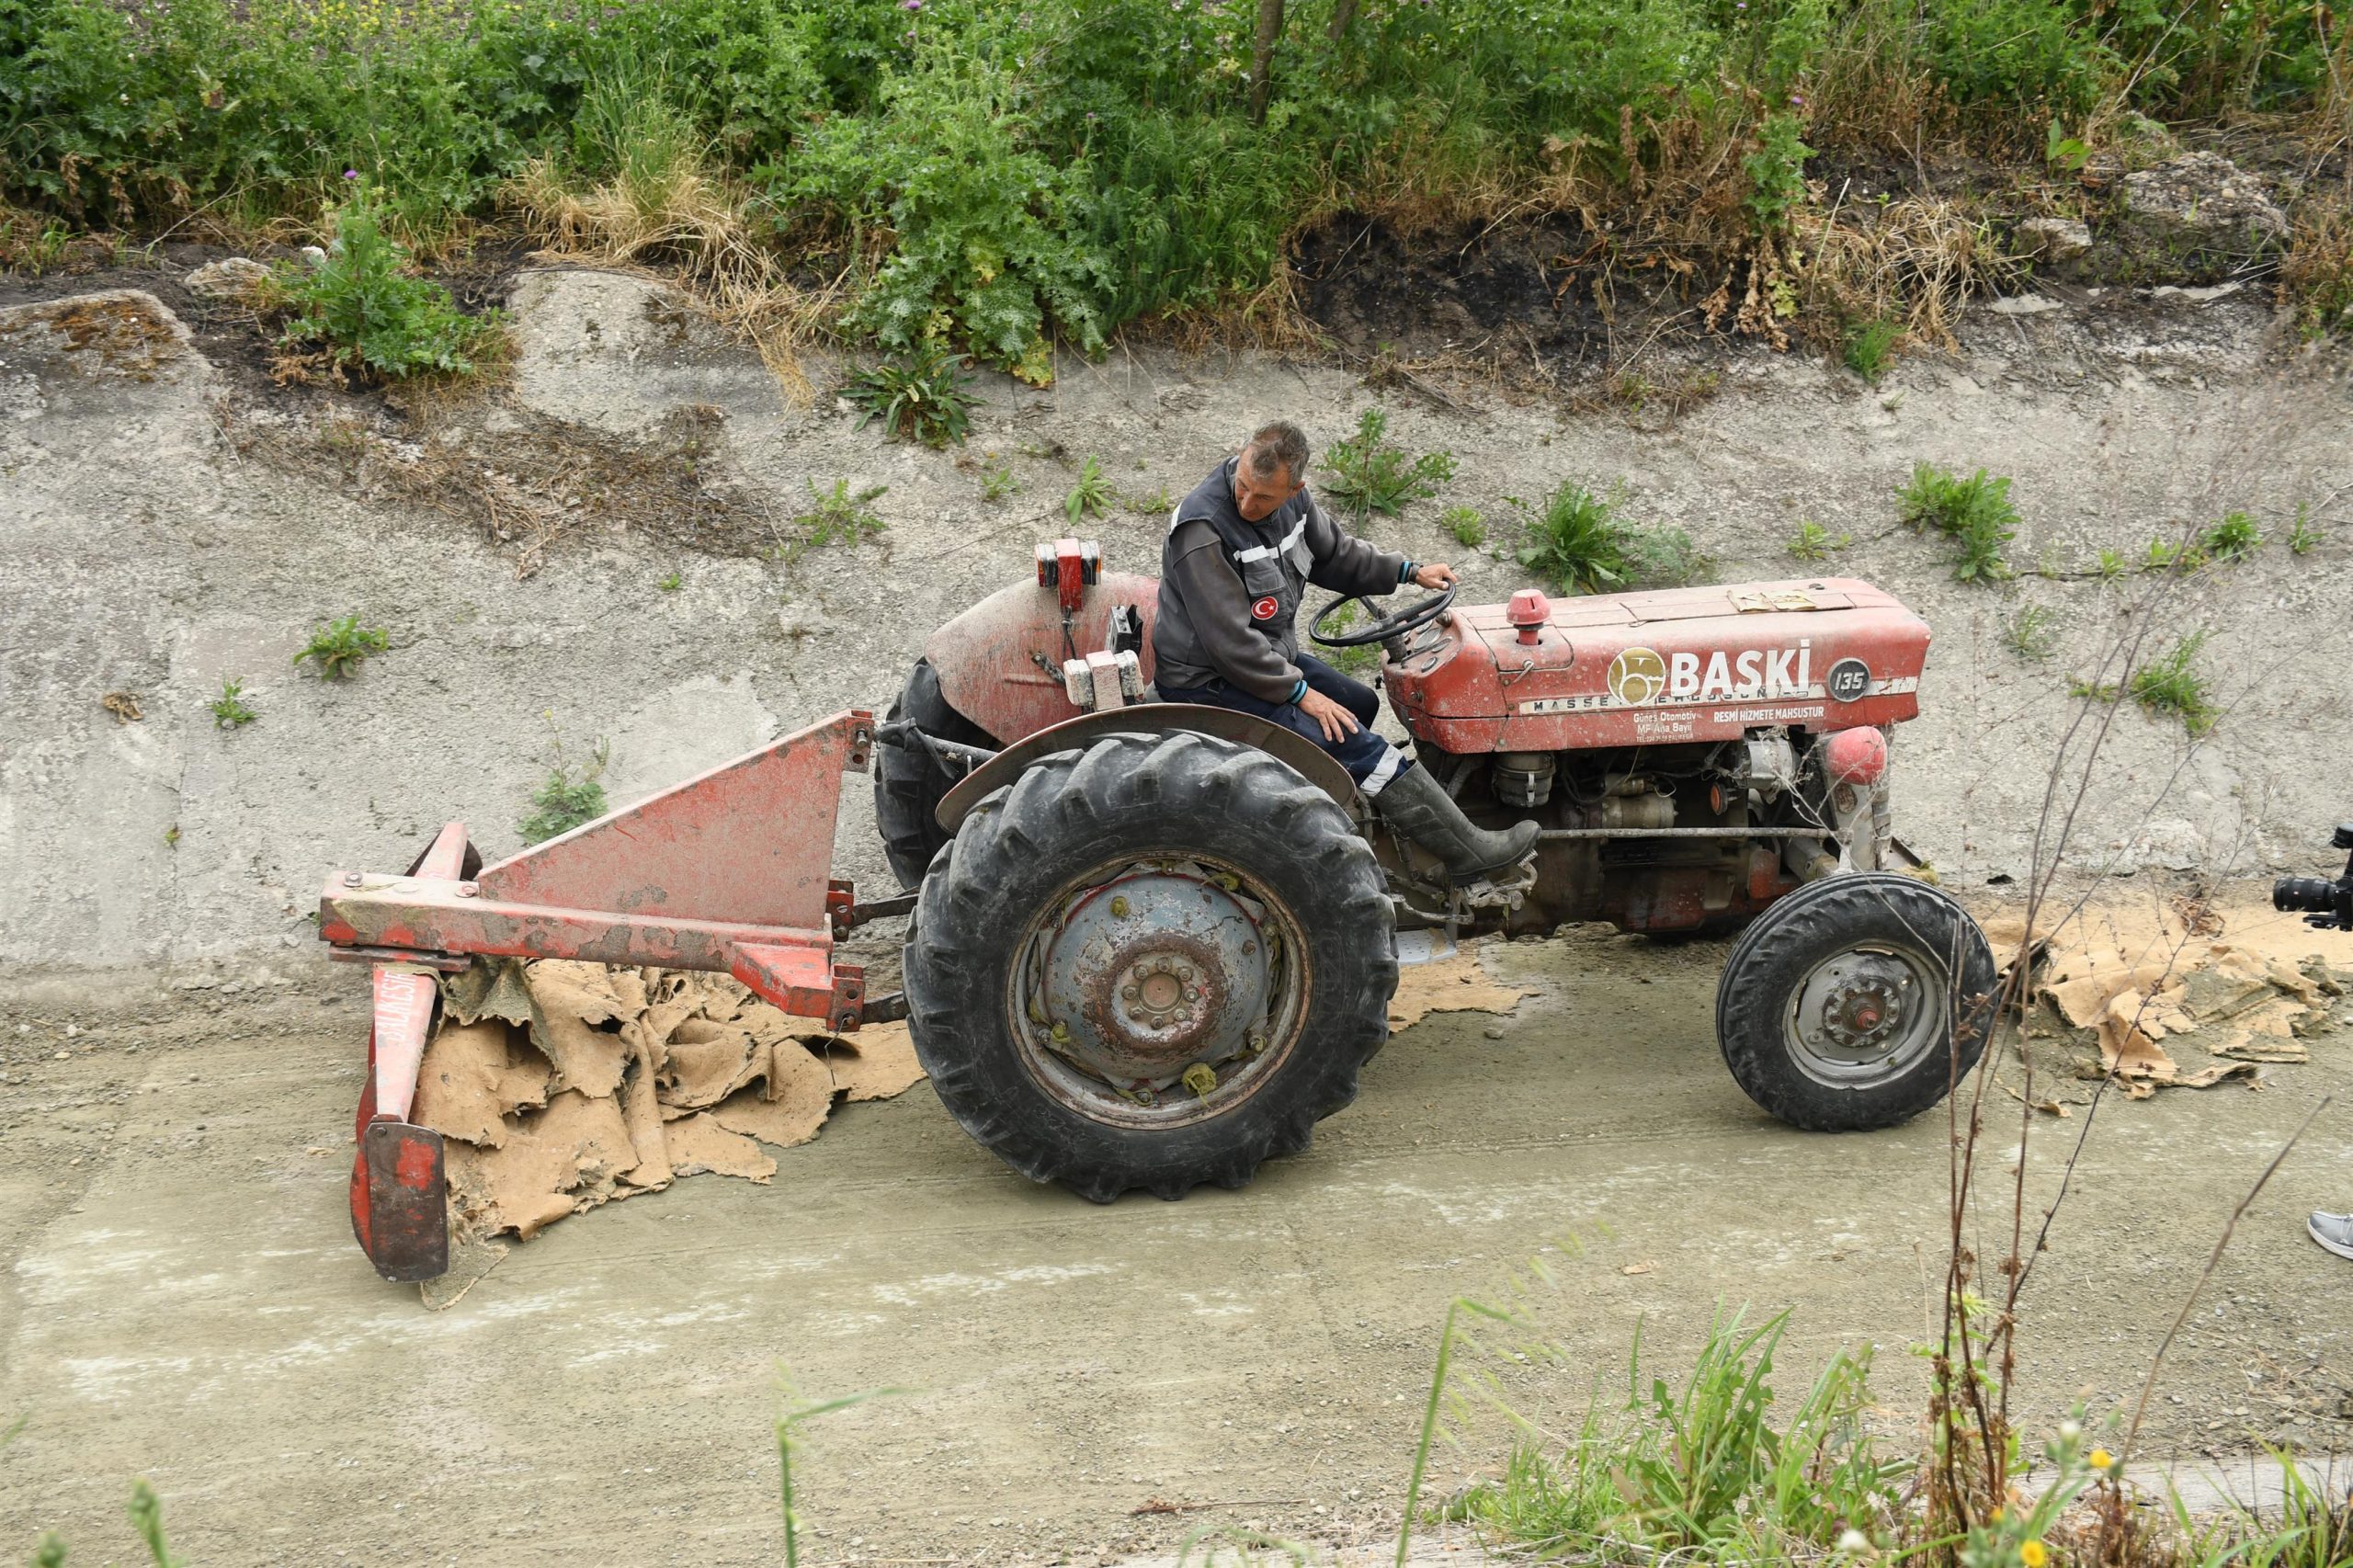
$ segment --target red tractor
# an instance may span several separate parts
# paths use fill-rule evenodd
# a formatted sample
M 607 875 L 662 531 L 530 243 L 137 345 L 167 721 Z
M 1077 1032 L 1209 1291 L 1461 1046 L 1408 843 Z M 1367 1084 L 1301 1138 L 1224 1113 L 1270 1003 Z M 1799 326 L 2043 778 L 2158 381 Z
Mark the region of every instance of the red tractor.
M 1887 737 L 1915 713 L 1929 629 L 1887 594 L 1854 579 L 1805 580 L 1457 608 L 1450 589 L 1341 636 L 1328 605 L 1309 634 L 1324 647 L 1380 646 L 1381 683 L 1422 763 L 1476 824 L 1539 823 L 1534 860 L 1460 886 L 1428 852 L 1388 831 L 1331 756 L 1287 730 L 1243 712 L 1151 700 L 1154 579 L 1101 573 L 1096 548 L 1067 540 L 1040 548 L 1036 581 L 1004 589 L 938 630 L 885 722 L 846 711 L 494 865 L 450 823 L 404 874 L 333 872 L 321 895 L 320 931 L 339 957 L 373 966 L 374 1010 L 350 1200 L 356 1233 L 387 1278 L 430 1278 L 448 1266 L 442 1137 L 409 1119 L 441 973 L 497 955 L 728 971 L 778 1007 L 839 1033 L 904 1017 L 939 1096 L 968 1131 L 1019 1171 L 1103 1202 L 1138 1187 L 1173 1199 L 1203 1181 L 1236 1187 L 1354 1097 L 1359 1069 L 1383 1043 L 1401 956 L 1435 956 L 1465 933 L 1540 933 L 1584 920 L 1662 937 L 1746 927 L 1730 953 L 1716 1003 L 1718 1045 L 1741 1088 L 1783 1121 L 1819 1131 L 1886 1127 L 1937 1103 L 1975 1064 L 1991 1016 L 1995 968 L 1984 934 L 1955 903 L 1923 879 L 1890 827 Z M 830 869 L 841 777 L 871 765 L 889 861 L 910 894 L 864 903 Z M 838 944 L 861 923 L 904 912 L 904 994 L 872 994 Z
M 1344 600 L 1324 608 L 1309 636 L 1326 649 L 1380 645 L 1381 687 L 1425 766 L 1479 825 L 1541 824 L 1533 870 L 1457 888 L 1428 852 L 1383 828 L 1336 762 L 1285 729 L 1243 713 L 1148 700 L 1156 580 L 1100 572 L 1096 548 L 1066 540 L 1039 550 L 1038 583 L 1005 589 L 938 629 L 877 737 L 876 813 L 901 884 L 921 890 L 903 955 L 910 1027 L 940 1097 L 969 1132 L 1021 1172 L 1102 1202 L 1136 1187 L 1173 1199 L 1201 1181 L 1238 1187 L 1354 1097 L 1358 1069 L 1383 1043 L 1401 947 L 1427 953 L 1469 933 L 1542 933 L 1586 920 L 1661 937 L 1743 927 L 1718 991 L 1717 1040 L 1736 1082 L 1763 1108 L 1799 1128 L 1886 1127 L 1937 1103 L 1976 1062 L 1995 971 L 1984 936 L 1957 903 L 1927 882 L 1891 830 L 1888 767 L 1892 726 L 1915 716 L 1929 628 L 1890 596 L 1861 581 L 1826 578 L 1551 600 L 1529 589 L 1502 607 L 1454 608 L 1452 588 L 1343 635 L 1326 633 Z

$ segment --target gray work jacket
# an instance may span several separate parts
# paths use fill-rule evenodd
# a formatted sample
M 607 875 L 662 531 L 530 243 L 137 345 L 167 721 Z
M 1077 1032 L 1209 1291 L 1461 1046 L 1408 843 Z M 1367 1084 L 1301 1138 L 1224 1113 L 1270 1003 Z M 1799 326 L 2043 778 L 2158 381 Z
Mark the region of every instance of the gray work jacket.
M 1202 687 L 1218 679 L 1269 703 L 1290 701 L 1301 679 L 1295 619 L 1307 583 L 1349 595 L 1386 593 L 1399 585 L 1407 563 L 1401 554 L 1382 551 L 1341 531 L 1303 488 L 1258 524 L 1243 518 L 1233 500 L 1233 480 L 1237 459 L 1229 458 L 1174 508 L 1164 548 L 1154 643 L 1156 686 L 1163 688 Z

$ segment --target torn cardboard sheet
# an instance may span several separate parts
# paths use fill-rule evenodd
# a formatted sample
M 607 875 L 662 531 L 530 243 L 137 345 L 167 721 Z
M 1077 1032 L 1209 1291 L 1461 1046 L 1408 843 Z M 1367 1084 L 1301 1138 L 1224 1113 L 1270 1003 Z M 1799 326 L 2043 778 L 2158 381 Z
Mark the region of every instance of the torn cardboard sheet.
M 1389 1024 L 1392 1034 L 1412 1025 L 1430 1012 L 1469 1010 L 1501 1014 L 1514 1010 L 1520 1000 L 1532 993 L 1523 988 L 1497 983 L 1491 979 L 1480 960 L 1478 948 L 1466 944 L 1449 959 L 1401 968 L 1398 987 L 1389 1005 Z
M 2074 1028 L 2090 1031 L 2097 1042 L 2103 1073 L 2113 1072 L 2134 1099 L 2146 1097 L 2158 1087 L 2200 1088 L 2255 1074 L 2255 1063 L 2307 1062 L 2301 1035 L 2325 1022 L 2332 1000 L 2344 993 L 2313 932 L 2299 920 L 2251 903 L 2222 908 L 2190 899 L 2146 897 L 2072 911 L 2047 937 L 2033 992 Z M 1998 912 L 1982 922 L 1999 959 L 2014 955 L 2027 936 L 2022 915 Z M 2194 1071 L 2184 1071 L 2164 1041 L 2183 1039 L 2217 1061 Z
M 490 1238 L 508 1233 L 526 1240 L 557 1219 L 707 1171 L 767 1183 L 779 1168 L 767 1145 L 788 1147 L 813 1139 L 837 1100 L 888 1099 L 924 1077 L 904 1023 L 875 1025 L 848 1039 L 824 1036 L 727 977 L 697 972 L 621 969 L 563 960 L 481 960 L 445 983 L 443 1021 L 426 1051 L 414 1119 L 445 1135 L 455 1249 L 473 1260 L 469 1286 L 504 1255 Z

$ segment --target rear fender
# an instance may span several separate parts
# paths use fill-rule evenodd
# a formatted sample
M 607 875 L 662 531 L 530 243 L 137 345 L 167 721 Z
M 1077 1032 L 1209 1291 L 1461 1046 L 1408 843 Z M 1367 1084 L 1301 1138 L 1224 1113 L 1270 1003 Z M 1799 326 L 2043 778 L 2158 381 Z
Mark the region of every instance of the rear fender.
M 1333 757 L 1302 736 L 1266 719 L 1231 710 L 1196 704 L 1146 703 L 1075 717 L 1039 731 L 1003 750 L 955 785 L 942 800 L 936 815 L 940 825 L 952 835 L 975 805 L 992 792 L 1013 782 L 1025 770 L 1048 755 L 1086 747 L 1103 736 L 1115 733 L 1156 733 L 1188 731 L 1255 747 L 1285 763 L 1356 817 L 1358 795 L 1352 778 Z
M 1067 637 L 1057 588 L 1035 583 L 1017 583 L 990 596 L 937 629 L 923 649 L 949 706 L 988 734 L 1009 744 L 1074 715 L 1061 671 L 1064 661 L 1107 647 L 1110 614 L 1120 606 L 1133 606 L 1142 634 L 1139 655 L 1142 680 L 1154 678 L 1152 631 L 1157 606 L 1157 579 L 1108 572 L 1085 589 L 1081 608 L 1070 619 Z

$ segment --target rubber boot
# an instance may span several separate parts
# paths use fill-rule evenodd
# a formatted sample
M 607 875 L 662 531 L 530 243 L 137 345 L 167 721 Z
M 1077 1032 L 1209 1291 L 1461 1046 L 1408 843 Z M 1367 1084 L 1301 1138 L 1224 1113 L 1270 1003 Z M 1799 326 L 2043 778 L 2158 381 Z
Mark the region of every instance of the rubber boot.
M 1491 873 L 1512 867 L 1536 848 L 1540 830 L 1537 823 L 1525 820 L 1502 832 L 1484 831 L 1472 824 L 1427 768 L 1415 767 L 1397 774 L 1374 800 L 1376 810 L 1388 824 L 1442 859 L 1456 885 L 1470 884 Z

